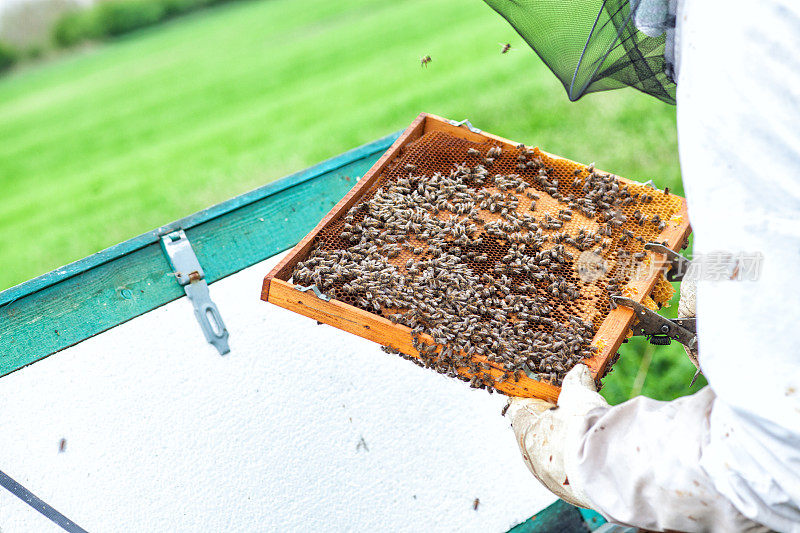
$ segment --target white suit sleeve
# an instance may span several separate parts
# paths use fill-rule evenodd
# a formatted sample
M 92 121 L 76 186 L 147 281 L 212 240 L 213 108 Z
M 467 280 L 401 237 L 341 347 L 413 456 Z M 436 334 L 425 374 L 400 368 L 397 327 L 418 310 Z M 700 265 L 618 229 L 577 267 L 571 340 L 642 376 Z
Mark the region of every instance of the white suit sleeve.
M 577 440 L 566 464 L 567 475 L 573 484 L 584 492 L 593 507 L 613 522 L 656 531 L 672 530 L 687 531 L 767 531 L 745 517 L 715 489 L 713 482 L 699 464 L 709 433 L 709 417 L 716 397 L 708 386 L 696 394 L 670 402 L 662 402 L 639 397 L 618 406 L 593 412 L 585 421 L 583 436 Z
M 796 338 L 800 311 L 800 68 L 800 4 L 791 0 L 750 2 L 723 0 L 684 1 L 678 17 L 680 76 L 678 82 L 678 134 L 683 178 L 695 237 L 693 253 L 707 257 L 717 250 L 752 258 L 760 257 L 760 272 L 748 272 L 753 263 L 740 262 L 745 278 L 757 273 L 757 279 L 738 281 L 698 281 L 697 308 L 701 367 L 717 397 L 710 414 L 707 440 L 699 463 L 718 489 L 743 514 L 780 531 L 800 531 L 800 354 Z
M 760 267 L 756 280 L 740 281 L 702 279 L 698 282 L 697 303 L 700 365 L 711 386 L 693 396 L 666 403 L 640 398 L 592 414 L 564 460 L 567 474 L 599 511 L 612 520 L 651 529 L 738 531 L 756 527 L 748 518 L 778 531 L 800 531 L 800 351 L 797 340 L 800 306 L 800 5 L 792 1 L 685 0 L 679 8 L 677 34 L 680 77 L 678 81 L 678 130 L 682 172 L 694 234 L 694 257 L 723 251 L 740 258 L 752 258 L 759 265 L 740 263 L 740 276 L 749 277 Z

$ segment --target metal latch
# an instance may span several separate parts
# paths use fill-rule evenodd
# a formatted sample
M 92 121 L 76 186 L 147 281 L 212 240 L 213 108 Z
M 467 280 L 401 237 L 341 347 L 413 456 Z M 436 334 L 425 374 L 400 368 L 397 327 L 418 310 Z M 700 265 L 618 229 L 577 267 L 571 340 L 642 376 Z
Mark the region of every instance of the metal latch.
M 218 309 L 210 298 L 208 285 L 204 279 L 204 272 L 184 231 L 179 230 L 161 237 L 161 245 L 175 274 L 177 280 L 194 306 L 195 315 L 208 342 L 216 347 L 221 355 L 227 354 L 230 350 L 228 342 L 229 335 Z
M 637 321 L 631 328 L 633 336 L 646 336 L 650 343 L 656 345 L 669 345 L 672 340 L 676 340 L 688 348 L 687 353 L 694 353 L 696 358 L 697 348 L 696 317 L 668 319 L 649 309 L 632 299 L 618 296 L 612 298 L 615 303 L 632 309 L 636 315 Z M 667 269 L 665 273 L 666 279 L 671 282 L 678 282 L 683 280 L 689 269 L 691 261 L 667 247 L 657 243 L 650 242 L 644 245 L 644 249 L 664 256 Z M 690 388 L 700 373 L 699 367 L 691 381 Z
M 630 327 L 634 336 L 647 336 L 651 344 L 660 345 L 669 345 L 673 339 L 692 349 L 697 349 L 696 321 L 695 317 L 689 318 L 668 319 L 649 309 L 643 305 L 629 298 L 614 295 L 613 300 L 616 304 L 630 308 L 634 311 L 638 322 Z
M 319 289 L 316 284 L 308 286 L 301 286 L 299 285 L 295 287 L 298 291 L 302 292 L 306 292 L 310 290 L 314 293 L 316 297 L 326 302 L 331 300 L 331 297 L 327 295 L 322 293 Z
M 468 119 L 460 121 L 451 120 L 447 120 L 448 123 L 456 127 L 463 126 L 467 128 L 474 133 L 482 133 L 482 130 L 474 127 Z
M 656 243 L 650 242 L 644 245 L 644 249 L 655 253 L 664 255 L 666 258 L 666 262 L 669 267 L 665 274 L 667 281 L 674 282 L 682 281 L 688 271 L 691 261 L 685 257 L 679 254 L 663 245 Z

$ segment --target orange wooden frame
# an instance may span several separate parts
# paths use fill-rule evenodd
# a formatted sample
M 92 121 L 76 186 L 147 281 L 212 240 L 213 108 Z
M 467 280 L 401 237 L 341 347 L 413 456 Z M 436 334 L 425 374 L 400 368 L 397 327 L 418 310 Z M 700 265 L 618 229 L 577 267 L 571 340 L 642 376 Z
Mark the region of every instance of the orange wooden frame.
M 312 231 L 298 243 L 264 279 L 261 295 L 261 299 L 319 321 L 395 349 L 415 357 L 419 356 L 412 343 L 411 329 L 404 325 L 396 324 L 380 316 L 336 300 L 324 301 L 310 292 L 300 292 L 288 281 L 297 263 L 307 257 L 318 233 L 332 221 L 351 208 L 380 177 L 387 166 L 399 153 L 403 146 L 432 131 L 440 131 L 475 142 L 495 141 L 510 148 L 515 147 L 518 143 L 484 132 L 476 133 L 464 127 L 455 126 L 440 117 L 422 112 L 343 199 L 337 203 Z M 634 317 L 633 310 L 623 307 L 619 307 L 609 312 L 591 342 L 597 349 L 594 356 L 584 361 L 595 377 L 603 376 L 609 363 L 624 339 Z M 560 387 L 523 376 L 517 381 L 509 380 L 496 384 L 495 388 L 511 396 L 534 397 L 555 402 L 560 391 Z M 682 199 L 681 215 L 669 221 L 659 237 L 670 249 L 679 250 L 691 231 L 685 200 Z M 642 302 L 653 290 L 660 274 L 654 269 L 649 277 L 632 281 L 627 287 L 633 299 Z M 504 374 L 501 365 L 489 362 L 492 369 L 488 372 L 498 378 Z M 468 377 L 472 376 L 467 368 L 458 368 L 459 373 Z M 474 354 L 473 359 L 480 362 L 487 362 L 485 357 Z M 419 339 L 432 344 L 432 338 L 424 335 Z M 665 257 L 656 255 L 655 260 L 664 263 Z M 564 159 L 547 153 L 549 157 Z M 624 182 L 630 182 L 624 178 L 619 179 Z

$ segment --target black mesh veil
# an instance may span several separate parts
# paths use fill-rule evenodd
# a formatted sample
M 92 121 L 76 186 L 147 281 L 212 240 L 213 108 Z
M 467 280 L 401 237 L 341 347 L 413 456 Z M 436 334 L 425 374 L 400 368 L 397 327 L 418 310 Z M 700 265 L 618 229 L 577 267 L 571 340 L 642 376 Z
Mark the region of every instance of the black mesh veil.
M 575 101 L 586 93 L 630 86 L 670 104 L 675 104 L 675 84 L 667 73 L 667 65 L 664 57 L 666 34 L 651 38 L 635 27 L 629 0 L 485 0 L 487 4 L 507 20 L 562 82 L 570 100 Z

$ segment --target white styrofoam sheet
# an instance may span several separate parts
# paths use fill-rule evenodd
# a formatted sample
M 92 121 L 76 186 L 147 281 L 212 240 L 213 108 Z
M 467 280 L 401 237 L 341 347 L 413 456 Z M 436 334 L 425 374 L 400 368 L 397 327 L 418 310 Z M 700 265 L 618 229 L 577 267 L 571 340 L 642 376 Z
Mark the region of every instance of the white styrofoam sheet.
M 530 517 L 556 499 L 526 471 L 507 421 L 499 415 L 505 397 L 487 394 L 383 352 L 375 344 L 258 300 L 263 275 L 278 261 L 277 256 L 210 286 L 230 333 L 231 354 L 221 357 L 203 338 L 186 297 L 0 379 L 0 469 L 88 531 L 182 531 L 349 530 L 504 531 Z M 0 487 L 0 530 L 4 533 L 58 529 Z M 59 452 L 60 439 L 66 439 L 65 452 Z

